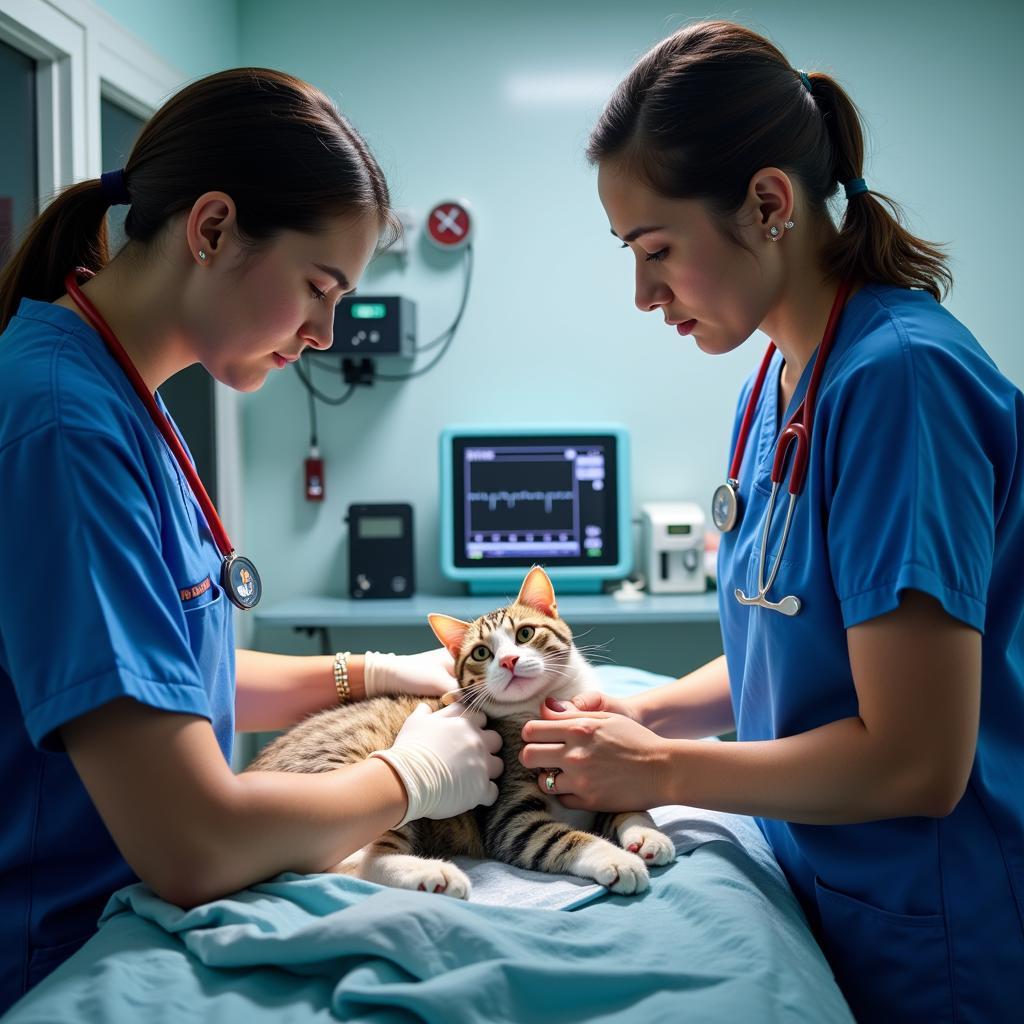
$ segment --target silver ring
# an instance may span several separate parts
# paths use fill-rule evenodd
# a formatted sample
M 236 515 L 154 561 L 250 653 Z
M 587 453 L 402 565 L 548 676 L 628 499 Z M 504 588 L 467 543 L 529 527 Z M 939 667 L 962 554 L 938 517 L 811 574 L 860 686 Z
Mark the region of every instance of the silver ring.
M 561 769 L 553 769 L 548 772 L 545 780 L 545 784 L 547 792 L 554 793 L 555 781 L 556 776 L 560 773 Z

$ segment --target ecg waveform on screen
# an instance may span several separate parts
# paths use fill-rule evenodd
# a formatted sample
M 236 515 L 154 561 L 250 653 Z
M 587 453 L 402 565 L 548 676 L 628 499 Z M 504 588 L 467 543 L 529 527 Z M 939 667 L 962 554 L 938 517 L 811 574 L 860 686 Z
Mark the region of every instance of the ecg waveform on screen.
M 546 514 L 552 514 L 554 501 L 572 501 L 575 496 L 573 491 L 531 491 L 527 490 L 511 491 L 502 490 L 500 491 L 487 491 L 469 492 L 467 496 L 470 503 L 486 503 L 492 513 L 496 511 L 498 504 L 504 502 L 507 509 L 513 509 L 519 502 L 543 502 Z

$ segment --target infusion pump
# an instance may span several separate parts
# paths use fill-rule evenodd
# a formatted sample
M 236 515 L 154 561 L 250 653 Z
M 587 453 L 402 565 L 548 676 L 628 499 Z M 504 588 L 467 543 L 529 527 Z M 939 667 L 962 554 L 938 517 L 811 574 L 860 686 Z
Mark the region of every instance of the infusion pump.
M 686 502 L 653 502 L 642 505 L 644 568 L 648 593 L 681 593 L 702 592 L 706 590 L 706 580 L 704 564 L 704 513 L 697 504 Z

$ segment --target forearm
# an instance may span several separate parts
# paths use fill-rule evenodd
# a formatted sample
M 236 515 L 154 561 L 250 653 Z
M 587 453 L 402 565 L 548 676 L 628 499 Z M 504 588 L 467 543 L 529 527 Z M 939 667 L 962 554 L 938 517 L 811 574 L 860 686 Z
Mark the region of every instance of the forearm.
M 672 738 L 697 738 L 722 734 L 735 729 L 726 661 L 724 655 L 673 682 L 628 699 L 627 703 L 643 726 L 662 736 Z
M 940 816 L 949 812 L 948 799 L 937 787 L 926 764 L 907 755 L 900 745 L 872 735 L 860 718 L 847 718 L 794 736 L 768 741 L 723 743 L 677 740 L 667 742 L 662 775 L 664 801 L 808 824 L 843 824 L 907 816 Z
M 333 676 L 333 656 L 287 656 L 240 649 L 236 651 L 236 730 L 240 732 L 274 731 L 287 728 L 309 715 L 337 704 L 338 699 Z M 349 659 L 349 686 L 353 701 L 364 698 L 363 655 L 352 655 Z
M 318 774 L 249 771 L 232 777 L 218 798 L 203 808 L 196 808 L 189 820 L 189 835 L 178 839 L 179 854 L 173 861 L 173 877 L 161 879 L 154 887 L 168 901 L 188 907 L 216 898 L 286 871 L 305 873 L 326 871 L 397 824 L 405 816 L 407 800 L 400 778 L 383 759 L 369 758 L 365 762 Z

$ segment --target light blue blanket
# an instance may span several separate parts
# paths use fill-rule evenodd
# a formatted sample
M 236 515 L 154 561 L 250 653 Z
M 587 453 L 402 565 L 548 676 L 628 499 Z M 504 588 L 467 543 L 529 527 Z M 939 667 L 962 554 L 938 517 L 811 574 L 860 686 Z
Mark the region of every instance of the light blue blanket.
M 367 882 L 331 875 L 286 875 L 187 912 L 163 902 L 141 884 L 123 889 L 110 900 L 98 934 L 10 1012 L 3 1024 L 74 1022 L 101 1024 L 214 1021 L 218 1024 L 259 1024 L 347 1020 L 381 1024 L 517 1022 L 601 1022 L 657 1024 L 663 1021 L 851 1022 L 852 1017 L 761 834 L 748 818 L 663 807 L 654 816 L 686 852 L 673 865 L 654 871 L 649 892 L 633 897 L 604 895 L 570 911 L 467 903 L 431 894 L 385 889 Z

